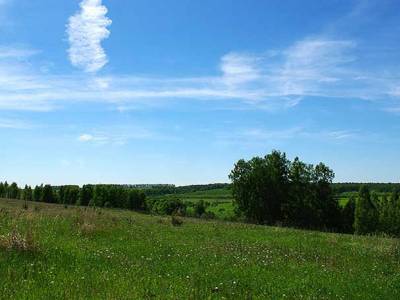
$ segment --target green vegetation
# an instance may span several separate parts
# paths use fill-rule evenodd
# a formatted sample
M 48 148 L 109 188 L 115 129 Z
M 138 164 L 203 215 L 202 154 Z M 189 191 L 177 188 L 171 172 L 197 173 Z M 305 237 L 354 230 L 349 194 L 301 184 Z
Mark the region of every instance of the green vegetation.
M 342 230 L 341 225 L 342 221 L 341 210 L 332 190 L 332 183 L 334 176 L 334 172 L 321 162 L 315 166 L 305 163 L 296 158 L 292 161 L 287 159 L 285 154 L 276 150 L 263 157 L 255 157 L 248 161 L 240 160 L 236 163 L 229 177 L 232 181 L 232 188 L 234 197 L 238 210 L 248 221 L 263 224 L 281 224 L 303 228 L 325 229 L 337 231 Z
M 297 299 L 301 298 L 350 299 L 398 299 L 400 295 L 400 242 L 396 239 L 335 234 L 235 223 L 145 215 L 125 210 L 66 207 L 62 205 L 28 202 L 27 210 L 23 208 L 24 201 L 12 200 L 0 200 L 0 294 L 3 299 L 221 299 Z

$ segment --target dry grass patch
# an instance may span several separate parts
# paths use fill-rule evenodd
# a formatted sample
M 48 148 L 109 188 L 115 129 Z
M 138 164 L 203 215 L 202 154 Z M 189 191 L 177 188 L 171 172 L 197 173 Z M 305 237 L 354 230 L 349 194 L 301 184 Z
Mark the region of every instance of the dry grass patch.
M 84 210 L 78 209 L 74 219 L 74 223 L 78 230 L 81 235 L 86 236 L 90 236 L 99 232 L 103 232 L 113 227 L 118 223 L 113 218 L 101 213 L 99 215 L 99 211 L 90 209 L 88 210 Z
M 13 250 L 27 252 L 33 252 L 38 251 L 39 248 L 31 228 L 30 227 L 25 234 L 21 234 L 17 229 L 13 229 L 10 233 L 0 236 L 0 248 L 9 251 Z

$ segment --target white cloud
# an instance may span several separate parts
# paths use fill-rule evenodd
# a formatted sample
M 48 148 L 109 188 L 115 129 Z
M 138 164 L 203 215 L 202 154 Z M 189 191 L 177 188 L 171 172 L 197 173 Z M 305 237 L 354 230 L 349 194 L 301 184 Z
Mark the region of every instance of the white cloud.
M 96 130 L 92 133 L 87 133 L 81 134 L 78 138 L 78 142 L 88 143 L 92 143 L 98 145 L 103 145 L 107 144 L 116 145 L 124 145 L 132 140 L 155 139 L 159 140 L 170 139 L 170 138 L 163 135 L 157 134 L 144 128 L 133 127 L 129 126 L 111 126 L 106 129 L 102 130 Z
M 25 59 L 31 56 L 35 55 L 39 53 L 39 51 L 31 49 L 24 48 L 18 47 L 20 48 L 14 47 L 10 47 L 0 46 L 0 59 Z
M 400 97 L 398 82 L 394 82 L 395 74 L 388 71 L 383 76 L 377 71 L 369 73 L 358 69 L 356 64 L 355 43 L 351 41 L 320 39 L 306 39 L 272 55 L 261 55 L 232 53 L 222 56 L 219 66 L 221 72 L 219 76 L 211 76 L 178 78 L 143 77 L 112 75 L 105 77 L 82 74 L 71 76 L 42 73 L 33 69 L 29 60 L 36 51 L 0 47 L 0 109 L 31 110 L 45 111 L 80 102 L 89 102 L 108 103 L 120 108 L 139 107 L 151 107 L 166 101 L 201 100 L 223 100 L 230 108 L 234 102 L 237 108 L 251 107 L 257 109 L 277 109 L 295 106 L 305 97 L 379 100 L 384 101 L 391 97 L 396 99 Z
M 350 138 L 356 137 L 356 135 L 354 132 L 350 131 L 342 130 L 338 130 L 340 131 L 333 131 L 325 133 L 325 135 L 329 138 L 337 140 L 349 139 Z
M 302 126 L 296 126 L 294 127 L 279 129 L 257 128 L 235 129 L 228 132 L 221 133 L 217 133 L 216 140 L 221 141 L 226 144 L 246 144 L 248 145 L 262 143 L 260 144 L 270 143 L 274 144 L 292 140 L 303 139 L 308 139 L 322 141 L 333 143 L 345 142 L 349 140 L 360 138 L 360 131 L 344 130 L 321 130 L 309 128 Z
M 7 129 L 29 129 L 33 127 L 32 125 L 24 121 L 23 121 L 16 119 L 0 118 L 0 128 Z
M 221 71 L 224 73 L 222 78 L 224 83 L 231 87 L 235 87 L 238 85 L 250 82 L 257 80 L 260 76 L 260 72 L 258 69 L 258 62 L 260 58 L 256 56 L 237 53 L 230 53 L 222 57 L 221 62 Z
M 95 139 L 94 136 L 93 136 L 89 134 L 83 134 L 79 136 L 78 140 L 82 142 L 86 142 L 93 141 Z
M 68 50 L 71 63 L 75 66 L 83 69 L 87 72 L 96 72 L 106 65 L 108 61 L 106 54 L 101 44 L 103 40 L 109 37 L 110 32 L 107 28 L 111 25 L 112 21 L 106 16 L 107 12 L 107 8 L 103 5 L 101 0 L 83 0 L 80 4 L 80 11 L 69 19 L 67 30 L 70 46 L 69 50 Z
M 283 66 L 279 71 L 276 78 L 283 93 L 290 95 L 308 95 L 317 94 L 321 92 L 323 86 L 331 86 L 335 85 L 349 75 L 349 69 L 342 67 L 354 60 L 348 53 L 351 49 L 355 47 L 355 43 L 351 41 L 316 39 L 306 39 L 295 44 L 284 52 L 285 61 Z

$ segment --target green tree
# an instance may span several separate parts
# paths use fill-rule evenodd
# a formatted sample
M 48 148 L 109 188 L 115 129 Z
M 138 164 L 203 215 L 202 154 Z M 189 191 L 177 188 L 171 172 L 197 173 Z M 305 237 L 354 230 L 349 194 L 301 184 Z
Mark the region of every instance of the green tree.
M 42 196 L 42 201 L 48 203 L 55 203 L 55 197 L 52 186 L 50 185 L 46 185 L 43 187 Z
M 43 184 L 39 186 L 35 186 L 33 193 L 33 200 L 37 202 L 39 202 L 43 201 Z
M 353 233 L 354 231 L 354 220 L 355 216 L 356 200 L 354 195 L 353 195 L 351 196 L 350 196 L 349 200 L 344 207 L 342 211 L 342 230 L 346 233 Z
M 80 191 L 79 200 L 80 203 L 79 204 L 83 206 L 88 206 L 90 201 L 93 197 L 93 186 L 91 185 L 83 185 L 83 186 Z
M 273 224 L 282 219 L 282 215 L 281 206 L 287 197 L 289 181 L 288 177 L 289 163 L 285 154 L 278 151 L 271 151 L 273 152 L 262 158 L 256 157 L 249 161 L 241 160 L 237 162 L 229 177 L 232 181 L 232 190 L 237 208 L 248 220 L 258 223 L 262 223 Z
M 375 203 L 372 201 L 370 191 L 367 186 L 363 185 L 360 189 L 359 194 L 359 198 L 356 204 L 355 215 L 355 222 L 354 226 L 356 234 L 364 234 L 373 233 L 377 231 L 378 227 L 379 217 L 377 209 Z
M 146 197 L 144 193 L 141 191 L 135 189 L 131 189 L 129 192 L 129 206 L 128 208 L 132 210 L 144 210 L 145 208 Z
M 25 187 L 23 191 L 23 199 L 27 201 L 32 201 L 33 196 L 32 193 L 32 188 L 30 186 L 26 185 L 25 186 Z
M 7 181 L 5 181 L 4 186 L 4 198 L 9 198 L 9 185 Z
M 6 190 L 4 185 L 3 182 L 0 182 L 0 198 L 6 198 Z
M 290 184 L 288 188 L 288 196 L 282 204 L 282 208 L 284 217 L 284 223 L 288 225 L 304 227 L 315 227 L 319 222 L 318 212 L 314 206 L 314 194 L 312 193 L 313 185 L 312 187 L 313 166 L 300 161 L 297 156 L 290 165 L 289 172 L 289 180 Z
M 332 183 L 335 176 L 334 172 L 329 167 L 322 163 L 315 166 L 313 174 L 313 183 L 315 196 L 314 201 L 315 206 L 314 209 L 318 211 L 317 217 L 321 226 L 332 229 L 338 230 L 341 226 L 341 213 L 339 204 L 337 200 L 334 196 L 334 193 L 332 187 Z
M 394 236 L 400 236 L 400 209 L 399 192 L 397 188 L 395 188 L 388 198 L 388 194 L 382 194 L 379 207 L 379 227 L 380 231 L 388 234 Z
M 13 199 L 18 199 L 19 195 L 19 190 L 18 186 L 14 181 L 8 188 L 8 198 Z

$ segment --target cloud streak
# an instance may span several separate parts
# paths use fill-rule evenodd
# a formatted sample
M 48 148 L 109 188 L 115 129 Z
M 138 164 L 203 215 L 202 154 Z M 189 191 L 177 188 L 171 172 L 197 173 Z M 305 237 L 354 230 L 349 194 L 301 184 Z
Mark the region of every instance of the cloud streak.
M 103 5 L 101 0 L 83 0 L 80 4 L 80 11 L 71 17 L 67 26 L 67 31 L 70 47 L 68 51 L 70 60 L 73 65 L 87 72 L 97 72 L 107 64 L 108 60 L 105 52 L 101 44 L 101 42 L 109 37 L 110 32 L 107 28 L 111 25 L 112 21 L 106 16 L 107 12 L 107 8 Z
M 77 75 L 53 75 L 35 71 L 27 61 L 36 52 L 32 50 L 23 50 L 0 47 L 0 109 L 31 110 L 48 110 L 81 102 L 94 102 L 114 104 L 118 107 L 127 107 L 139 103 L 158 103 L 171 100 L 200 100 L 211 101 L 222 100 L 230 103 L 234 102 L 259 109 L 295 107 L 304 97 L 355 99 L 383 101 L 400 98 L 399 85 L 395 80 L 396 76 L 385 71 L 384 77 L 377 71 L 369 73 L 357 67 L 356 43 L 348 40 L 336 40 L 320 38 L 308 38 L 297 42 L 286 49 L 269 54 L 228 53 L 219 61 L 220 75 L 183 78 L 136 77 L 131 75 L 89 76 L 85 74 Z
M 30 124 L 23 121 L 17 119 L 1 118 L 0 119 L 0 129 L 30 129 L 34 127 Z

